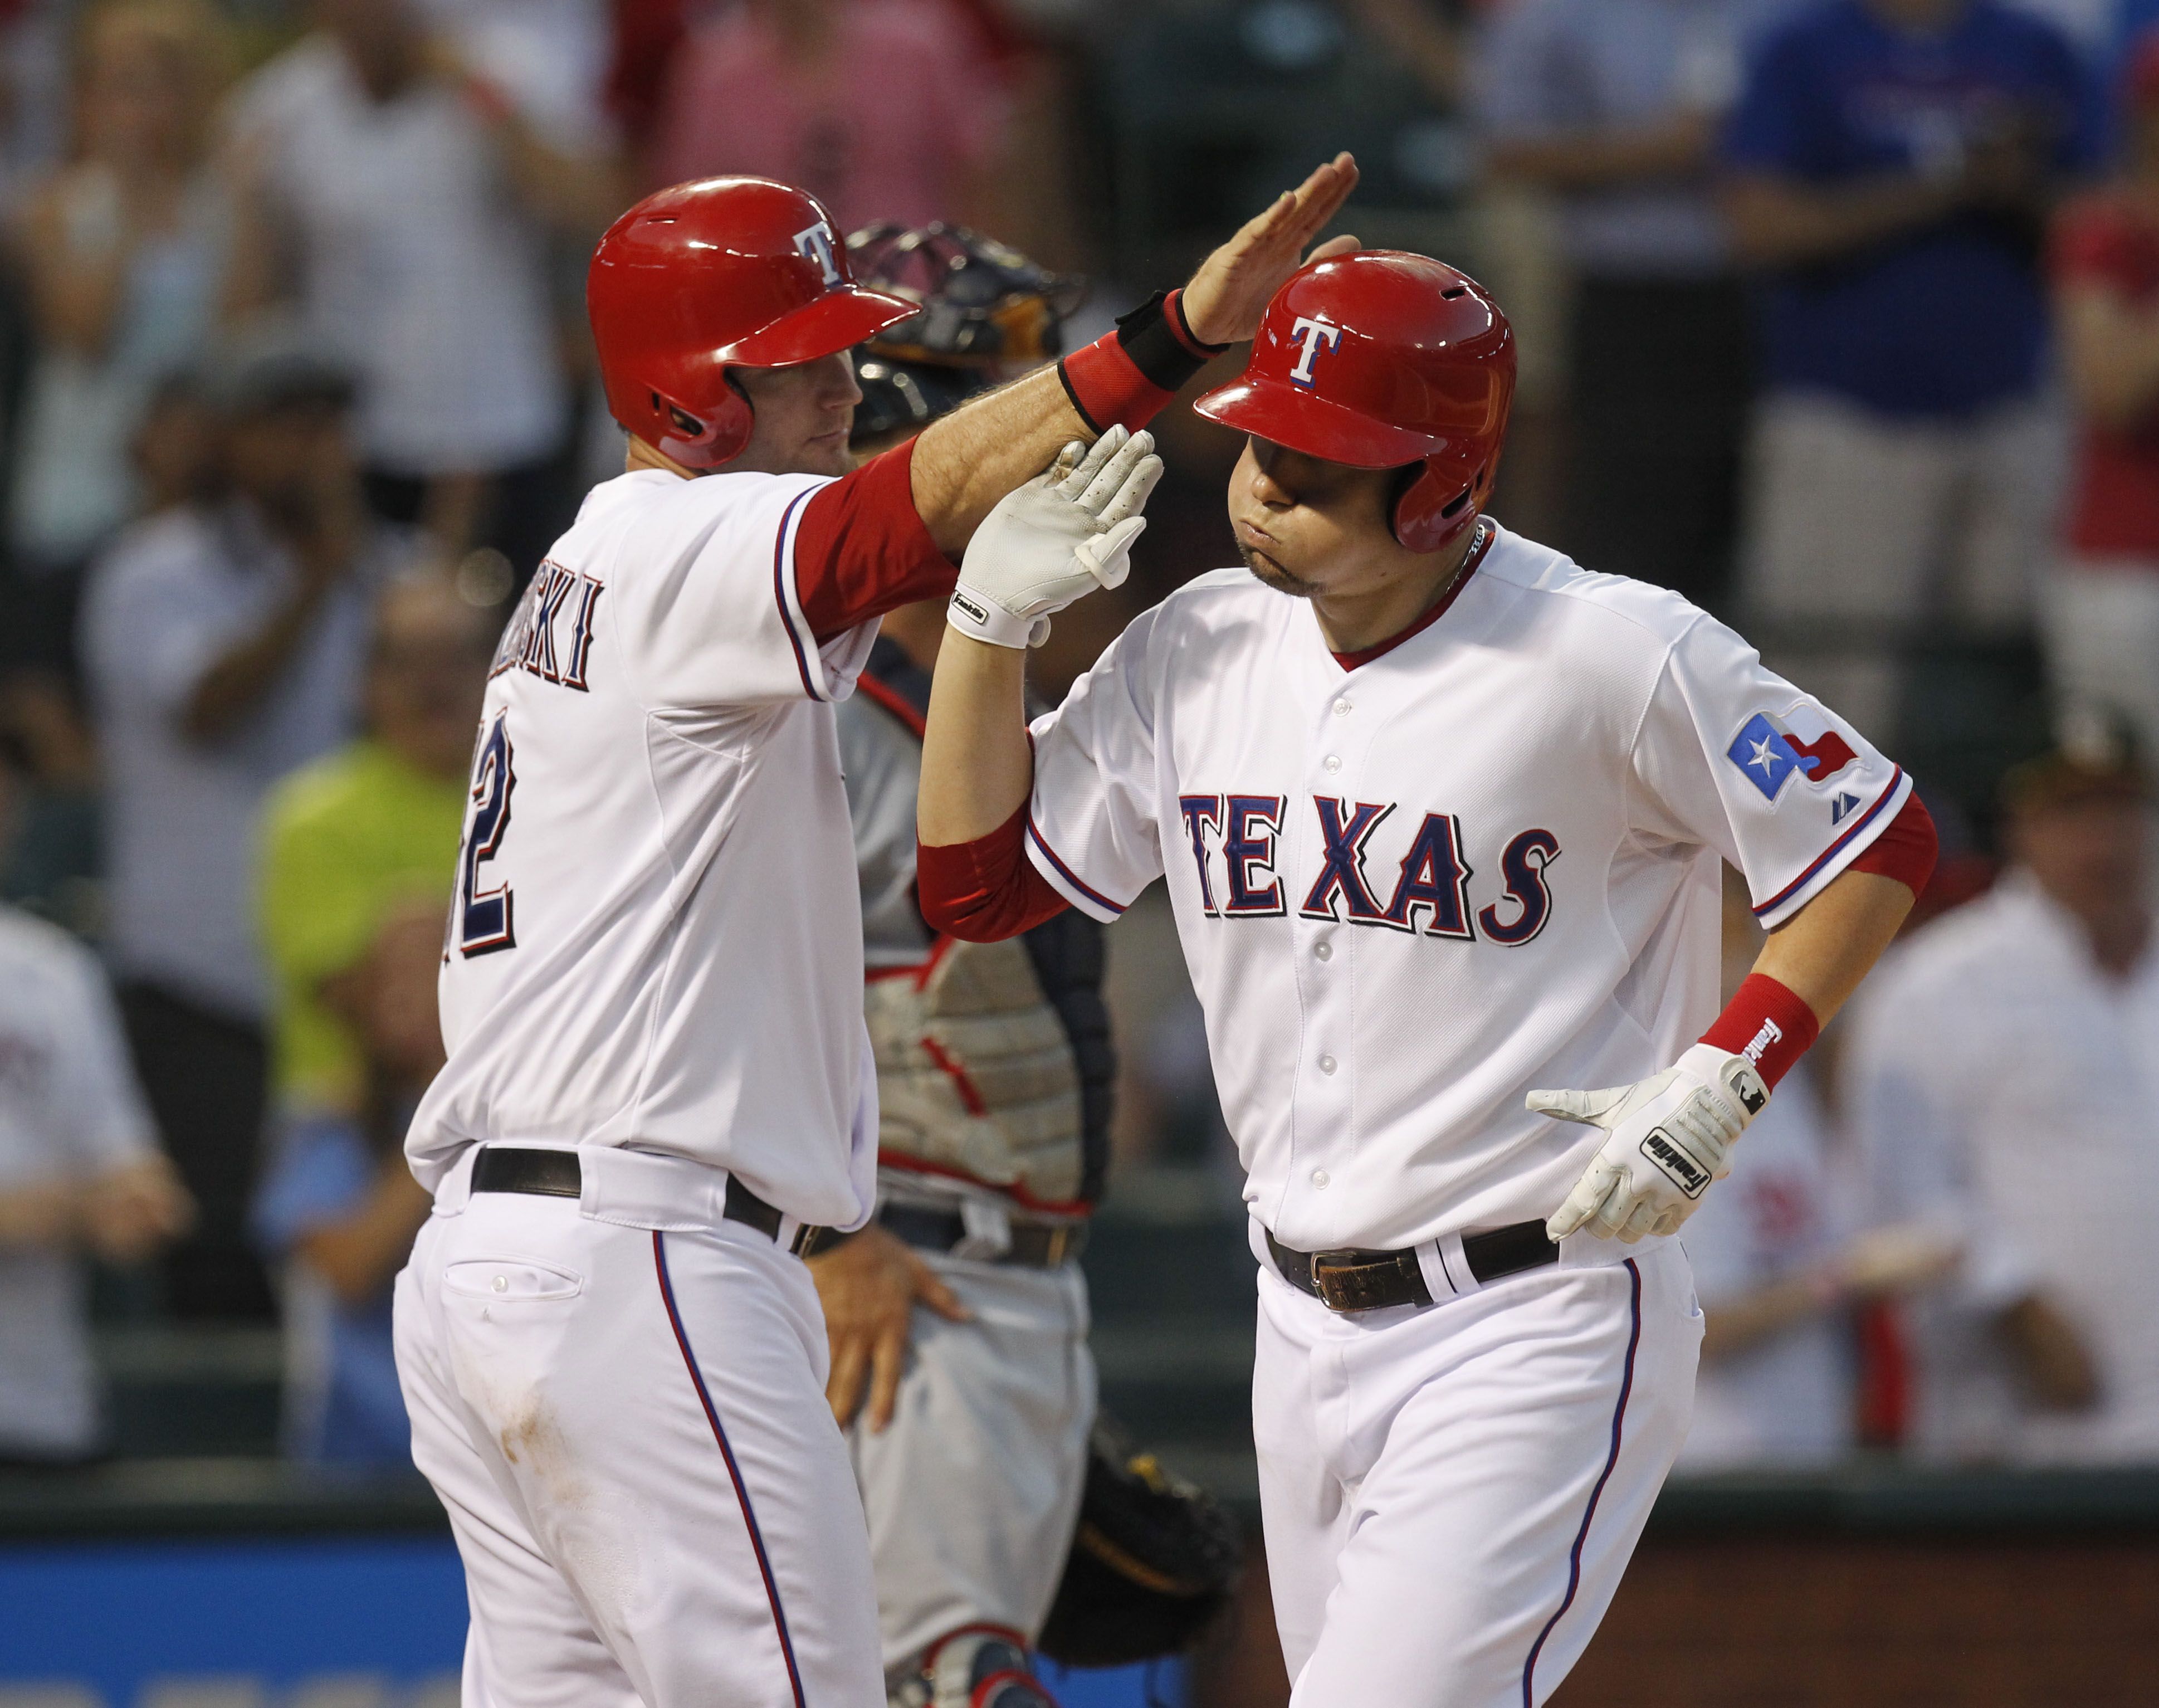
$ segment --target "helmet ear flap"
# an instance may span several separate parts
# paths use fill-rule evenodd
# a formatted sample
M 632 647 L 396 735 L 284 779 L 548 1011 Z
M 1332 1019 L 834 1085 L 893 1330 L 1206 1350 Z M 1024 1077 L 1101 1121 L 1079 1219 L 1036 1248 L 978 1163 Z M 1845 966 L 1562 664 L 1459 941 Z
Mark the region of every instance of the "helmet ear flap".
M 1499 455 L 1496 448 L 1463 485 L 1458 463 L 1445 456 L 1435 457 L 1403 468 L 1390 522 L 1395 539 L 1409 551 L 1428 553 L 1442 550 L 1475 521 L 1495 484 Z
M 701 417 L 655 391 L 650 392 L 650 410 L 658 432 L 657 448 L 667 456 L 686 467 L 705 469 L 716 468 L 739 456 L 747 447 L 754 427 L 753 411 L 731 371 L 719 403 Z
M 1392 510 L 1391 529 L 1398 542 L 1409 551 L 1426 554 L 1441 550 L 1473 522 L 1489 480 L 1489 468 L 1480 469 L 1467 485 L 1459 484 L 1459 475 L 1447 458 L 1435 458 L 1409 466 Z

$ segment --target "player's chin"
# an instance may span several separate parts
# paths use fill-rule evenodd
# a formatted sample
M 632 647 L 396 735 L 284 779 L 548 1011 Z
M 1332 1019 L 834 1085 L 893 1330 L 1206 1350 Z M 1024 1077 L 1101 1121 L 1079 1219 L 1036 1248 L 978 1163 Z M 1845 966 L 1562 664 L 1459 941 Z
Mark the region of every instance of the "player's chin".
M 797 463 L 800 473 L 837 476 L 853 472 L 857 459 L 847 428 L 806 440 Z
M 1317 585 L 1299 577 L 1267 554 L 1240 542 L 1239 549 L 1245 566 L 1255 577 L 1271 588 L 1292 597 L 1311 599 L 1322 591 Z

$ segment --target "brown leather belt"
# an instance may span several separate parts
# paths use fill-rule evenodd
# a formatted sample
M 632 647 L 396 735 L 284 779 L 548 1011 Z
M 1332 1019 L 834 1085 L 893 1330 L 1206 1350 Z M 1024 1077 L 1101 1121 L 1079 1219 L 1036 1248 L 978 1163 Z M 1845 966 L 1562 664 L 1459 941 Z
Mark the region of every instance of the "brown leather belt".
M 577 1198 L 582 1195 L 582 1171 L 577 1156 L 573 1151 L 507 1147 L 490 1145 L 483 1149 L 475 1161 L 469 1188 L 474 1193 L 506 1193 Z M 751 1227 L 776 1242 L 785 1215 L 729 1173 L 722 1211 L 724 1218 Z M 800 1228 L 790 1249 L 796 1255 L 806 1255 L 815 1250 L 829 1230 L 806 1224 Z
M 1049 1269 L 1077 1258 L 1087 1243 L 1089 1229 L 1085 1223 L 1014 1222 L 1010 1228 L 1010 1245 L 1004 1252 L 985 1260 L 1002 1265 Z M 968 1238 L 968 1230 L 961 1214 L 916 1205 L 887 1203 L 878 1212 L 878 1223 L 910 1246 L 950 1255 Z
M 1416 1249 L 1384 1250 L 1344 1249 L 1305 1254 L 1284 1246 L 1268 1234 L 1268 1250 L 1282 1279 L 1335 1311 L 1350 1312 L 1435 1302 L 1423 1276 Z M 1543 1221 L 1528 1221 L 1462 1237 L 1462 1248 L 1471 1276 L 1480 1285 L 1556 1262 L 1559 1249 L 1547 1236 Z

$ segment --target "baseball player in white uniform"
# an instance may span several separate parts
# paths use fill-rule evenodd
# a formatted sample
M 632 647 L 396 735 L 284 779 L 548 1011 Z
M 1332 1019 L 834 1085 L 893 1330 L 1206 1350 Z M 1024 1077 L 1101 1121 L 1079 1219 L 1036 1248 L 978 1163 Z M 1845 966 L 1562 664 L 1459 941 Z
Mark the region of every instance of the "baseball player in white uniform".
M 862 1509 L 824 1393 L 826 1338 L 800 1252 L 821 1229 L 859 1226 L 872 1207 L 877 1115 L 861 1002 L 862 934 L 832 705 L 852 690 L 882 612 L 950 588 L 950 561 L 993 505 L 1074 436 L 1111 427 L 1094 457 L 1099 490 L 1064 505 L 1065 544 L 1113 577 L 1154 467 L 1138 427 L 1199 365 L 1198 343 L 1250 335 L 1269 296 L 1354 182 L 1347 160 L 1323 168 L 1211 257 L 1191 283 L 1058 366 L 985 398 L 852 474 L 847 442 L 857 391 L 847 349 L 916 305 L 856 286 L 826 210 L 805 194 L 758 179 L 707 179 L 648 197 L 603 237 L 588 283 L 595 341 L 612 412 L 631 435 L 627 474 L 596 489 L 541 570 L 503 638 L 483 714 L 441 980 L 447 1064 L 413 1121 L 406 1151 L 436 1208 L 396 1287 L 396 1345 L 418 1462 L 446 1503 L 465 1563 L 472 1615 L 463 1696 L 469 1705 L 757 1708 L 884 1702 Z
M 1421 256 L 1363 251 L 1302 269 L 1271 303 L 1245 375 L 1197 407 L 1249 436 L 1228 499 L 1245 567 L 1207 573 L 1133 623 L 1058 710 L 1026 727 L 1019 714 L 1022 648 L 1034 624 L 1097 582 L 1061 542 L 1054 474 L 1001 504 L 969 548 L 936 674 L 921 791 L 919 867 L 924 915 L 955 935 L 995 934 L 1068 905 L 1107 920 L 1165 877 L 1205 1019 L 1224 1108 L 1245 1164 L 1260 1283 L 1254 1416 L 1270 1573 L 1294 1703 L 1496 1708 L 1545 1701 L 1582 1652 L 1608 1602 L 1686 1426 L 1701 1321 L 1675 1233 L 1777 1082 L 1889 941 L 1932 862 L 1933 836 L 1904 774 L 1830 711 L 1768 671 L 1740 637 L 1669 592 L 1584 570 L 1481 515 L 1504 434 L 1514 358 L 1505 318 L 1474 281 Z M 1742 870 L 1769 937 L 1754 973 L 1717 1015 L 1721 859 Z

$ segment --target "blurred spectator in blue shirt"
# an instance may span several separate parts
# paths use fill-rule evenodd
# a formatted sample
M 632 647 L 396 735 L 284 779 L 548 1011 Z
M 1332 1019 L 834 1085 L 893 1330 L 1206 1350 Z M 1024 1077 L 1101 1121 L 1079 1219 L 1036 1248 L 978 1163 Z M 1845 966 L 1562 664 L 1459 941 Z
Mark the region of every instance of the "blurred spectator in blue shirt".
M 2105 126 L 2090 80 L 2068 40 L 2052 26 L 1991 0 L 1829 0 L 1788 21 L 1765 41 L 1727 132 L 1728 208 L 1740 256 L 1766 271 L 1762 326 L 1766 392 L 1758 407 L 1745 590 L 1769 643 L 1804 644 L 1790 625 L 1821 624 L 1825 655 L 1784 659 L 1787 671 L 1868 729 L 1890 729 L 1898 681 L 1885 644 L 1925 619 L 2012 634 L 2027 624 L 2033 572 L 2048 552 L 2063 465 L 2060 420 L 2046 399 L 2048 313 L 2040 257 L 2047 213 L 2065 182 L 2097 165 Z
M 1518 0 L 1494 18 L 1471 80 L 1493 174 L 1556 194 L 1575 286 L 1568 414 L 1574 442 L 1557 543 L 1589 567 L 1673 587 L 1698 600 L 1716 598 L 1729 578 L 1749 370 L 1745 304 L 1714 189 L 1715 132 L 1740 88 L 1744 44 L 1791 0 Z
M 296 1115 L 282 1135 L 256 1202 L 253 1220 L 259 1240 L 282 1264 L 287 1380 L 283 1431 L 287 1454 L 315 1462 L 409 1465 L 409 1426 L 398 1382 L 392 1340 L 392 1286 L 432 1202 L 408 1171 L 401 1146 L 412 1112 L 443 1059 L 435 992 L 442 934 L 441 908 L 432 904 L 403 908 L 387 919 L 365 960 L 329 982 L 324 996 L 362 1042 L 369 1068 L 366 1093 L 357 1110 Z

